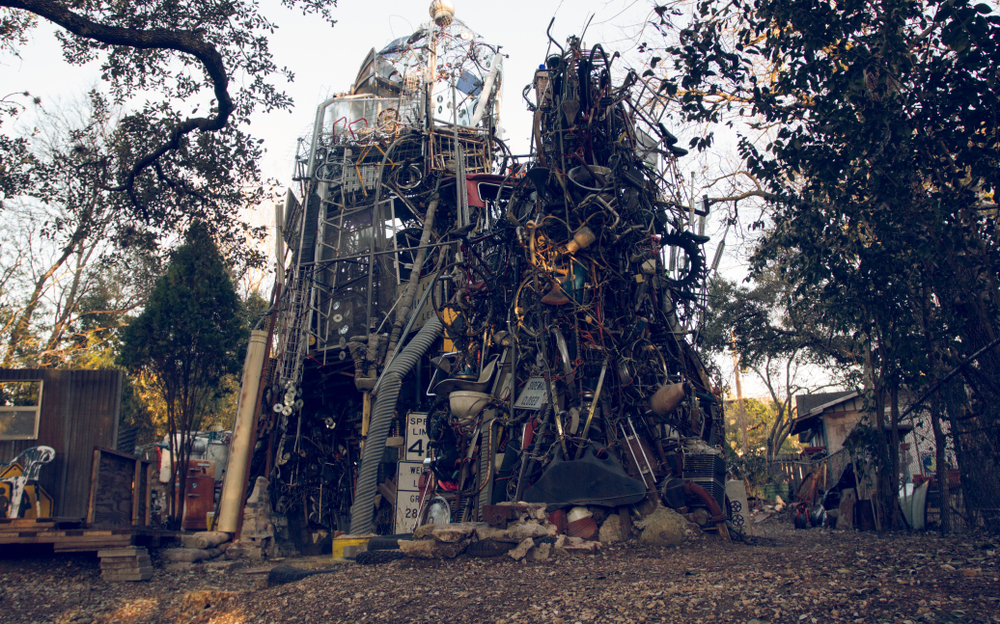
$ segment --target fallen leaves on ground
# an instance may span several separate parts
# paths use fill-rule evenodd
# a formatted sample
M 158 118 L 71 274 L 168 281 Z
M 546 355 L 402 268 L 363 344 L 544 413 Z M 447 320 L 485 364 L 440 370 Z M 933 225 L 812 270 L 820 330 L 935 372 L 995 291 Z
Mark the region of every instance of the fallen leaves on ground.
M 243 624 L 283 622 L 412 622 L 497 624 L 631 622 L 768 623 L 815 624 L 828 622 L 921 624 L 928 623 L 1000 622 L 1000 571 L 995 544 L 985 537 L 967 534 L 943 537 L 925 533 L 876 534 L 818 529 L 799 531 L 776 521 L 757 526 L 750 544 L 723 542 L 714 537 L 677 549 L 649 549 L 634 543 L 606 548 L 599 555 L 559 558 L 540 563 L 516 562 L 505 556 L 487 559 L 461 558 L 445 561 L 401 560 L 376 567 L 339 563 L 335 572 L 268 589 L 260 562 L 239 562 L 240 566 L 195 566 L 195 572 L 170 572 L 158 567 L 151 582 L 109 583 L 102 581 L 96 556 L 0 557 L 0 619 L 6 624 L 53 622 L 61 624 Z M 304 566 L 307 562 L 287 560 L 281 563 Z

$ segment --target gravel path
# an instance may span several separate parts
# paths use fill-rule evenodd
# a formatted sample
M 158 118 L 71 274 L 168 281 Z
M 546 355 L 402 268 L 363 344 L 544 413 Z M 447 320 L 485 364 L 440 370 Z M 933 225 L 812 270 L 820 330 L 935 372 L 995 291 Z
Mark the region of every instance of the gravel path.
M 970 535 L 944 538 L 931 534 L 873 534 L 822 530 L 795 531 L 783 524 L 760 524 L 753 544 L 724 543 L 713 537 L 677 549 L 648 549 L 635 543 L 605 549 L 597 556 L 578 556 L 539 563 L 515 562 L 506 556 L 479 560 L 464 556 L 448 561 L 403 560 L 373 567 L 315 559 L 282 561 L 300 567 L 335 567 L 334 572 L 267 589 L 267 564 L 206 565 L 193 572 L 169 572 L 158 566 L 151 582 L 109 584 L 101 580 L 97 557 L 75 556 L 30 557 L 16 552 L 0 553 L 0 623 L 56 622 L 68 624 L 195 623 L 242 624 L 277 622 L 405 622 L 515 624 L 540 622 L 558 624 L 610 622 L 709 622 L 818 624 L 827 623 L 1000 622 L 1000 571 L 994 540 Z

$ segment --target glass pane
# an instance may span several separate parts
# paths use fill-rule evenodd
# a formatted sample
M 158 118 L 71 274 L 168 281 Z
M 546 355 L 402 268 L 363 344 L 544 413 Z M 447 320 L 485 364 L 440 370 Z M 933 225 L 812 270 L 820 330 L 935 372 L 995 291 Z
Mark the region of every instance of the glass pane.
M 41 385 L 41 381 L 4 381 L 0 383 L 0 406 L 4 406 L 11 407 L 15 406 L 20 407 L 39 406 L 39 396 Z
M 37 410 L 8 410 L 0 409 L 0 439 L 35 439 L 35 423 L 37 414 Z

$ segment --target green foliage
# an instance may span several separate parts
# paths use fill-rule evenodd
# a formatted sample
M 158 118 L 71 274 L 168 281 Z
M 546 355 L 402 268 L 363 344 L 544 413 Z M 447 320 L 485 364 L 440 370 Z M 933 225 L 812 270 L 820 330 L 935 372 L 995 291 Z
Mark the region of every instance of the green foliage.
M 764 486 L 770 482 L 771 478 L 768 468 L 768 461 L 764 453 L 756 452 L 741 456 L 731 451 L 727 456 L 727 467 L 732 474 L 739 479 L 743 480 L 748 490 L 748 494 L 759 497 L 763 497 Z
M 746 421 L 748 437 L 748 450 L 750 454 L 758 454 L 766 457 L 769 445 L 770 434 L 779 416 L 779 408 L 771 399 L 744 398 L 743 405 L 746 415 Z M 735 449 L 742 449 L 742 435 L 739 414 L 739 409 L 735 401 L 728 401 L 725 409 L 726 419 L 726 438 L 729 444 Z M 780 453 L 798 452 L 800 446 L 794 439 L 785 437 L 780 447 L 774 449 L 775 454 Z
M 883 401 L 901 386 L 923 387 L 942 373 L 934 357 L 952 360 L 979 353 L 964 373 L 975 399 L 976 426 L 957 423 L 956 429 L 969 432 L 963 448 L 978 448 L 982 457 L 1000 457 L 1000 354 L 985 348 L 1000 331 L 1000 251 L 995 194 L 1000 173 L 1000 90 L 995 67 L 1000 54 L 1000 18 L 994 6 L 961 0 L 850 0 L 829 5 L 805 0 L 761 0 L 755 3 L 699 4 L 699 17 L 678 33 L 678 44 L 670 48 L 681 89 L 665 85 L 665 92 L 676 92 L 688 120 L 717 122 L 736 107 L 744 107 L 754 118 L 738 145 L 749 172 L 773 199 L 766 229 L 752 259 L 757 276 L 774 271 L 791 286 L 791 308 L 805 309 L 833 334 L 853 338 L 866 369 L 865 380 L 872 402 L 877 445 L 885 446 Z M 893 509 L 895 448 L 884 449 L 885 461 L 876 462 L 886 509 Z M 993 496 L 1000 494 L 1000 465 L 994 460 L 976 468 L 989 475 Z M 991 505 L 984 490 L 969 493 L 972 505 Z M 765 129 L 767 141 L 756 140 Z
M 139 94 L 148 100 L 142 110 L 123 118 L 119 151 L 109 155 L 87 155 L 83 160 L 107 180 L 107 187 L 127 196 L 122 207 L 130 217 L 165 219 L 163 193 L 181 200 L 199 197 L 204 209 L 211 209 L 211 197 L 218 189 L 205 175 L 212 165 L 238 180 L 247 172 L 252 174 L 242 182 L 258 182 L 259 144 L 238 128 L 248 125 L 252 112 L 291 108 L 291 100 L 273 84 L 275 78 L 292 80 L 292 72 L 275 64 L 267 40 L 277 26 L 261 12 L 259 3 L 243 0 L 99 0 L 67 4 L 52 0 L 0 0 L 0 6 L 19 10 L 0 14 L 0 46 L 17 54 L 39 18 L 59 27 L 57 34 L 67 63 L 81 66 L 96 61 L 101 63 L 102 79 L 113 102 L 121 105 Z M 295 7 L 333 23 L 331 12 L 336 0 L 281 0 L 284 7 Z M 0 190 L 6 185 L 0 168 Z M 0 152 L 0 163 L 11 160 Z M 0 139 L 0 150 L 9 147 Z M 147 205 L 154 197 L 158 205 Z
M 130 323 L 123 333 L 119 362 L 133 373 L 153 379 L 165 406 L 171 453 L 177 458 L 172 482 L 179 482 L 181 489 L 185 488 L 186 472 L 177 470 L 177 466 L 185 466 L 191 451 L 190 444 L 192 434 L 204 426 L 225 389 L 221 385 L 227 374 L 235 374 L 241 362 L 239 346 L 245 343 L 248 334 L 243 317 L 243 309 L 217 247 L 206 225 L 196 221 L 188 231 L 184 244 L 176 250 L 165 274 L 156 283 L 142 313 Z M 175 508 L 172 513 L 175 522 L 179 521 L 181 510 Z
M 109 192 L 106 170 L 92 165 L 93 159 L 110 159 L 125 146 L 123 122 L 117 121 L 118 111 L 99 92 L 92 91 L 85 102 L 67 104 L 52 110 L 40 109 L 39 125 L 25 141 L 31 158 L 25 161 L 26 181 L 18 182 L 18 193 L 5 201 L 5 217 L 0 223 L 0 326 L 4 346 L 0 350 L 0 365 L 34 367 L 99 367 L 114 357 L 114 333 L 124 322 L 127 313 L 143 303 L 152 286 L 153 276 L 161 274 L 163 258 L 194 217 L 213 224 L 214 236 L 232 251 L 230 260 L 240 271 L 264 263 L 264 254 L 253 243 L 263 237 L 263 228 L 250 228 L 240 218 L 241 211 L 256 194 L 243 192 L 242 184 L 253 179 L 253 170 L 221 165 L 212 159 L 191 166 L 212 190 L 197 195 L 174 192 L 153 185 L 147 188 L 149 219 L 138 221 L 121 218 L 129 203 L 120 193 Z M 160 164 L 163 171 L 172 171 L 169 159 Z M 182 148 L 173 157 L 186 156 L 189 150 Z M 192 158 L 206 156 L 194 151 Z M 218 140 L 209 136 L 206 145 Z
M 814 392 L 827 385 L 812 381 L 800 367 L 807 364 L 826 366 L 836 364 L 838 376 L 846 377 L 853 371 L 857 356 L 849 339 L 830 331 L 818 317 L 816 305 L 794 305 L 794 288 L 774 272 L 764 272 L 751 288 L 721 279 L 713 280 L 710 292 L 710 305 L 700 332 L 699 345 L 708 352 L 720 355 L 735 349 L 741 367 L 750 370 L 766 388 L 771 398 L 765 402 L 749 399 L 744 402 L 748 420 L 748 453 L 760 448 L 765 457 L 772 458 L 790 444 L 789 435 L 795 416 L 794 404 L 795 396 L 804 392 Z M 727 420 L 738 418 L 738 408 L 734 405 L 727 410 Z M 735 440 L 737 449 L 743 447 L 741 435 Z
M 718 277 L 711 282 L 709 294 L 709 305 L 699 337 L 699 346 L 715 355 L 730 352 L 734 344 L 743 367 L 760 367 L 770 360 L 795 358 L 797 362 L 825 366 L 836 365 L 842 375 L 858 364 L 857 346 L 850 337 L 838 333 L 824 323 L 822 299 L 798 297 L 794 285 L 772 269 L 759 272 L 751 286 L 746 286 Z
M 123 333 L 123 345 L 120 361 L 125 367 L 134 370 L 150 369 L 154 372 L 169 395 L 176 397 L 199 388 L 211 389 L 216 387 L 224 374 L 237 370 L 241 362 L 236 348 L 245 339 L 247 332 L 242 317 L 242 307 L 216 246 L 204 224 L 196 223 L 189 230 L 184 244 L 174 253 L 165 275 L 156 282 L 143 312 L 129 324 Z
M 137 383 L 131 376 L 125 376 L 123 385 L 120 412 L 122 425 L 137 429 L 136 445 L 141 446 L 154 442 L 161 437 L 162 433 L 157 431 L 153 413 L 146 401 L 144 401 Z

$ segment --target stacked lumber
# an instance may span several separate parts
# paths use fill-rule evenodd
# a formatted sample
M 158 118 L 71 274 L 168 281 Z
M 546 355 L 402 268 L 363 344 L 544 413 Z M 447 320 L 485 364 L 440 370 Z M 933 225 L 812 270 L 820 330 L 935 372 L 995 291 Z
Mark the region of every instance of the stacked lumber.
M 147 549 L 143 547 L 127 547 L 125 548 L 107 549 L 98 551 L 103 579 L 110 582 L 133 581 L 144 581 L 152 579 L 153 569 Z
M 133 532 L 129 528 L 113 529 L 102 529 L 84 528 L 83 520 L 76 518 L 52 518 L 30 519 L 0 519 L 0 544 L 52 544 L 54 552 L 81 552 L 129 546 L 133 540 Z

